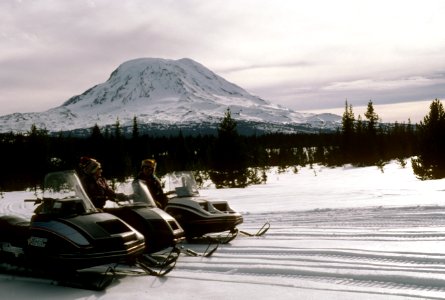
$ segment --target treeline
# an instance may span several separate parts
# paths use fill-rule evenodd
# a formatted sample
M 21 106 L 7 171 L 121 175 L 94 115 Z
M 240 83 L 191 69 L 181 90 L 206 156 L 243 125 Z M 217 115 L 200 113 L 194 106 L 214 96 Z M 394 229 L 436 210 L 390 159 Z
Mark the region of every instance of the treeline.
M 352 106 L 346 103 L 341 126 L 335 133 L 306 134 L 299 133 L 291 134 L 275 133 L 253 136 L 238 135 L 236 122 L 232 117 L 229 109 L 219 125 L 217 135 L 208 135 L 186 136 L 180 133 L 174 136 L 159 137 L 139 134 L 137 119 L 133 121 L 133 131 L 131 136 L 123 136 L 118 120 L 112 130 L 102 130 L 96 124 L 91 130 L 90 136 L 82 138 L 61 134 L 57 136 L 50 135 L 47 130 L 32 126 L 27 134 L 9 133 L 0 135 L 1 156 L 0 191 L 17 190 L 33 187 L 40 187 L 44 175 L 49 172 L 76 168 L 80 157 L 87 156 L 94 157 L 102 163 L 104 174 L 107 178 L 119 181 L 135 175 L 139 169 L 141 159 L 154 158 L 158 163 L 157 175 L 177 170 L 189 170 L 198 171 L 198 179 L 209 178 L 219 187 L 241 187 L 266 180 L 265 172 L 268 168 L 277 166 L 281 169 L 293 168 L 297 172 L 299 167 L 315 164 L 321 164 L 332 167 L 347 164 L 358 166 L 374 165 L 382 166 L 390 160 L 397 159 L 403 164 L 407 158 L 416 157 L 413 161 L 416 174 L 422 179 L 438 178 L 445 177 L 444 150 L 445 116 L 441 102 L 436 99 L 431 105 L 429 115 L 419 124 L 382 124 L 370 100 L 364 120 L 359 116 L 355 117 Z

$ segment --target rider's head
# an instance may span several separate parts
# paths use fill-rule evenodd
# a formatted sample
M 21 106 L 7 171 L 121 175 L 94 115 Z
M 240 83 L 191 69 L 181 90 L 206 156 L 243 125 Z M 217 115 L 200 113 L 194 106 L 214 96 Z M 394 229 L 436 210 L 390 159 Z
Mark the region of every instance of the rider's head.
M 85 174 L 90 175 L 94 175 L 98 173 L 98 172 L 102 170 L 101 165 L 98 161 L 92 158 L 86 157 L 81 157 L 79 165 L 81 169 Z
M 156 161 L 153 159 L 143 159 L 141 163 L 141 170 L 145 172 L 152 173 L 154 173 L 156 166 Z

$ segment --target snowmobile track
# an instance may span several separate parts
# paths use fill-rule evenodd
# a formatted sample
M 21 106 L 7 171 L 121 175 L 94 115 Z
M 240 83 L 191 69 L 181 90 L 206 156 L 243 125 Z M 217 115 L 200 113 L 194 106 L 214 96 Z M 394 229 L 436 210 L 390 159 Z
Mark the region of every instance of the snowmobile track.
M 408 207 L 406 208 L 377 208 L 326 210 L 301 212 L 297 211 L 267 215 L 272 227 L 265 236 L 252 238 L 240 236 L 228 245 L 222 245 L 211 258 L 197 262 L 187 258 L 180 260 L 173 275 L 180 277 L 184 275 L 197 280 L 209 280 L 209 278 L 223 278 L 229 282 L 255 282 L 259 284 L 280 285 L 292 287 L 373 293 L 405 296 L 416 297 L 423 299 L 443 299 L 445 295 L 445 253 L 429 253 L 427 243 L 443 243 L 445 236 L 445 220 L 442 207 Z M 424 247 L 417 247 L 419 251 L 394 251 L 390 249 L 378 249 L 379 240 L 385 243 L 400 243 L 408 245 L 427 245 Z M 265 215 L 249 214 L 243 226 L 251 229 L 260 226 Z M 270 240 L 276 241 L 276 246 L 270 247 Z M 331 242 L 335 242 L 336 248 L 331 248 Z M 312 240 L 318 248 L 311 247 Z M 319 244 L 327 246 L 320 248 Z

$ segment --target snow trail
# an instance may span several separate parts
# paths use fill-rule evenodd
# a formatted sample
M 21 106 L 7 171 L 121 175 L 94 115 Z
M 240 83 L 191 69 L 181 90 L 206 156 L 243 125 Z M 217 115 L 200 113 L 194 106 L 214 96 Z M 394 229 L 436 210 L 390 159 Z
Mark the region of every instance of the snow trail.
M 218 278 L 223 281 L 248 282 L 252 284 L 282 285 L 303 288 L 310 288 L 323 290 L 352 291 L 358 293 L 370 293 L 416 297 L 424 299 L 445 299 L 445 254 L 436 251 L 438 242 L 445 247 L 445 218 L 443 218 L 444 207 L 436 206 L 372 208 L 336 209 L 271 213 L 267 217 L 273 226 L 264 237 L 249 238 L 240 236 L 229 245 L 221 245 L 218 251 L 209 259 L 197 261 L 193 258 L 185 257 L 178 261 L 177 269 L 170 275 L 202 280 Z M 241 229 L 252 231 L 261 226 L 264 214 L 249 214 Z M 427 246 L 434 243 L 434 247 Z
M 263 237 L 246 237 L 241 234 L 229 244 L 221 245 L 211 258 L 182 256 L 178 259 L 176 268 L 163 279 L 144 275 L 136 269 L 130 269 L 127 276 L 122 276 L 103 293 L 57 287 L 39 280 L 20 280 L 9 275 L 0 274 L 0 288 L 7 299 L 24 299 L 38 295 L 42 298 L 63 299 L 102 299 L 143 298 L 162 299 L 177 297 L 185 300 L 208 299 L 240 299 L 244 298 L 269 299 L 279 296 L 280 300 L 291 299 L 393 300 L 404 299 L 445 299 L 445 180 L 419 181 L 414 177 L 409 169 L 403 169 L 393 163 L 387 166 L 384 173 L 374 168 L 351 168 L 319 169 L 316 177 L 309 168 L 300 170 L 298 174 L 273 174 L 266 185 L 251 186 L 245 189 L 206 189 L 202 191 L 203 197 L 226 199 L 234 209 L 243 213 L 244 223 L 239 226 L 240 230 L 255 233 L 268 220 L 272 226 Z M 28 192 L 7 193 L 0 201 L 0 214 L 13 214 L 25 217 L 31 217 L 33 207 L 32 203 L 24 203 L 22 199 L 33 198 L 33 193 Z M 208 246 L 203 244 L 186 244 L 189 248 L 202 252 Z M 342 181 L 355 182 L 346 186 Z

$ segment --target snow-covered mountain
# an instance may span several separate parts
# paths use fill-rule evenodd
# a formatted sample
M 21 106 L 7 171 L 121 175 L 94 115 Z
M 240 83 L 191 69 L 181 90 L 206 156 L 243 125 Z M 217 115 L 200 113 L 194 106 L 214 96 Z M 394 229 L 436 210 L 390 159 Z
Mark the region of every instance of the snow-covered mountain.
M 34 123 L 39 128 L 46 128 L 51 132 L 88 130 L 96 124 L 101 127 L 114 125 L 119 120 L 120 127 L 130 129 L 133 125 L 133 118 L 137 117 L 138 124 L 144 128 L 163 130 L 174 129 L 187 129 L 204 130 L 204 128 L 214 128 L 220 122 L 228 108 L 241 127 L 262 131 L 283 131 L 306 130 L 325 128 L 334 128 L 339 125 L 340 116 L 329 114 L 313 114 L 296 112 L 284 107 L 273 104 L 249 93 L 240 87 L 222 78 L 200 64 L 188 58 L 174 60 L 151 58 L 141 58 L 128 61 L 122 64 L 113 72 L 108 80 L 89 89 L 80 95 L 74 96 L 60 106 L 41 113 L 16 113 L 0 117 L 0 132 L 27 132 Z

